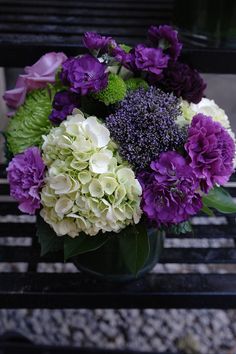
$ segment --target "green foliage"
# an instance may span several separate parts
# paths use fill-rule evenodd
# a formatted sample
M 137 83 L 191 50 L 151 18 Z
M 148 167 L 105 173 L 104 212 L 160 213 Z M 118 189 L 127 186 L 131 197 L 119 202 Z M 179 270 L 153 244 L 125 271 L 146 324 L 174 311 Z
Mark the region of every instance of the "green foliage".
M 224 188 L 220 187 L 215 187 L 215 188 L 211 190 L 208 194 L 203 196 L 203 205 L 209 209 L 209 208 L 213 208 L 223 213 L 235 213 L 236 211 L 236 205 L 233 199 L 230 195 Z
M 150 250 L 149 239 L 147 232 L 146 226 L 141 223 L 139 224 L 130 226 L 124 229 L 119 235 L 120 251 L 126 264 L 128 269 L 134 274 L 137 275 L 139 271 L 145 263 L 149 255 Z
M 184 221 L 186 222 L 182 222 L 182 223 L 171 226 L 168 230 L 169 233 L 176 234 L 178 235 L 182 233 L 183 234 L 187 233 L 192 232 L 192 227 L 189 221 Z
M 83 233 L 80 233 L 80 235 L 74 238 L 72 238 L 68 236 L 65 237 L 64 244 L 64 259 L 67 260 L 72 257 L 78 256 L 78 255 L 97 250 L 99 248 L 105 244 L 108 240 L 108 236 L 105 234 L 101 233 L 95 236 L 89 236 Z
M 38 216 L 36 225 L 37 229 L 36 235 L 38 238 L 41 248 L 41 256 L 43 256 L 51 252 L 55 252 L 60 250 L 64 248 L 63 247 L 64 237 L 58 237 L 50 226 L 40 217 L 39 218 Z
M 10 120 L 6 133 L 8 148 L 14 155 L 23 152 L 27 148 L 33 146 L 41 146 L 42 142 L 42 135 L 48 134 L 49 130 L 50 130 L 52 125 L 48 118 L 49 114 L 51 113 L 52 107 L 52 100 L 54 96 L 55 92 L 51 84 L 50 88 L 40 89 L 32 91 L 28 94 L 24 104 L 17 110 L 15 114 Z
M 106 88 L 95 94 L 93 94 L 93 97 L 98 100 L 102 102 L 107 106 L 116 103 L 124 98 L 126 94 L 126 86 L 124 80 L 119 76 L 115 74 L 111 73 L 110 72 L 108 79 L 108 84 Z
M 120 44 L 120 47 L 127 53 L 129 53 L 131 51 L 132 47 L 125 44 Z
M 128 91 L 132 91 L 136 90 L 140 88 L 144 88 L 145 90 L 148 89 L 149 85 L 148 84 L 144 79 L 140 78 L 131 78 L 127 80 L 126 79 L 125 83 Z

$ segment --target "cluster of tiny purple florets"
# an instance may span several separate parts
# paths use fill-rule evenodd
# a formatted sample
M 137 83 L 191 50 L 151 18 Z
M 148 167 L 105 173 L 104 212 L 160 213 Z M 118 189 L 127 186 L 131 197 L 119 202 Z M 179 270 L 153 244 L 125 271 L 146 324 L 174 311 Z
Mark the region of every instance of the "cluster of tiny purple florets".
M 136 90 L 134 93 L 130 93 L 119 105 L 117 111 L 113 114 L 107 117 L 106 124 L 110 132 L 113 139 L 118 143 L 121 156 L 125 159 L 137 170 L 145 168 L 163 151 L 174 150 L 183 145 L 186 139 L 186 131 L 180 128 L 176 125 L 175 120 L 180 113 L 179 101 L 174 95 L 165 93 L 154 87 L 150 87 L 147 91 L 143 89 Z

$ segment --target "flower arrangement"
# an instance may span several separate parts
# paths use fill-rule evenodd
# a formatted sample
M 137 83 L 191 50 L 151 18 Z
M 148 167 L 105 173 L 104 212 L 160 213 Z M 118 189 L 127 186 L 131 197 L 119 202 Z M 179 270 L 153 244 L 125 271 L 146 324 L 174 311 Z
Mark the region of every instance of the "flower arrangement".
M 88 254 L 95 264 L 95 250 L 109 249 L 109 242 L 114 239 L 118 246 L 115 251 L 131 273 L 138 274 L 153 252 L 150 237 L 169 230 L 178 233 L 191 231 L 190 218 L 201 211 L 213 216 L 213 208 L 228 213 L 236 211 L 236 207 L 231 197 L 222 187 L 229 179 L 235 168 L 235 138 L 225 113 L 215 102 L 204 97 L 205 83 L 197 71 L 179 60 L 182 46 L 177 33 L 171 26 L 149 27 L 146 44 L 137 44 L 134 48 L 116 43 L 115 39 L 92 32 L 85 33 L 83 41 L 89 53 L 68 59 L 64 53 L 47 53 L 19 76 L 15 88 L 6 92 L 4 98 L 13 111 L 5 134 L 9 160 L 8 173 L 11 195 L 18 201 L 20 210 L 25 213 L 38 215 L 37 232 L 43 255 L 63 248 L 65 259 Z

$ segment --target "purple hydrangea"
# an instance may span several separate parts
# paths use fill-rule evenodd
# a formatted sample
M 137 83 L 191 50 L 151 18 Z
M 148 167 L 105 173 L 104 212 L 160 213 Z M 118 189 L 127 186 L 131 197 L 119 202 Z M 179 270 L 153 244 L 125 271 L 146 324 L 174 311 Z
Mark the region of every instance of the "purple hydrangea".
M 201 195 L 196 191 L 199 187 L 199 182 L 184 157 L 174 151 L 162 152 L 158 160 L 152 162 L 150 166 L 151 168 L 150 172 L 142 172 L 137 176 L 142 186 L 143 191 L 141 205 L 142 209 L 147 216 L 149 220 L 156 223 L 158 227 L 162 225 L 168 226 L 185 221 L 191 216 L 196 214 L 202 207 Z
M 41 157 L 40 150 L 36 147 L 30 147 L 24 151 L 24 153 L 16 155 L 11 161 L 7 169 L 8 175 L 8 179 L 10 186 L 10 193 L 12 197 L 16 199 L 19 203 L 19 209 L 23 212 L 30 214 L 35 214 L 36 210 L 40 208 L 40 195 L 39 193 L 43 183 L 44 179 L 44 174 L 45 166 Z
M 191 68 L 186 64 L 178 62 L 172 62 L 163 72 L 161 80 L 157 77 L 152 76 L 150 81 L 152 84 L 155 82 L 163 89 L 168 92 L 173 92 L 177 97 L 181 97 L 189 102 L 199 103 L 203 96 L 204 91 L 206 87 L 206 84 L 201 77 L 197 70 Z
M 106 71 L 106 65 L 99 62 L 99 60 L 92 56 L 87 54 L 77 58 L 71 58 L 65 61 L 62 66 L 61 77 L 62 82 L 69 87 L 70 91 L 83 95 L 86 95 L 90 93 L 97 92 L 103 89 L 107 86 L 108 82 L 108 74 Z
M 183 46 L 178 37 L 178 32 L 175 30 L 170 26 L 166 25 L 163 25 L 158 27 L 154 26 L 151 26 L 148 31 L 148 37 L 153 45 L 161 47 L 171 58 L 172 60 L 176 61 L 179 56 Z
M 57 93 L 56 93 L 53 100 L 53 109 L 49 117 L 50 121 L 55 124 L 59 124 L 64 120 L 65 120 L 68 115 L 72 113 L 73 109 L 79 107 L 80 103 L 80 99 L 79 95 L 73 92 L 66 91 L 62 91 Z
M 87 48 L 92 51 L 96 51 L 101 53 L 100 54 L 108 51 L 108 46 L 113 43 L 113 41 L 112 37 L 109 37 L 103 36 L 95 32 L 86 32 L 84 35 L 83 42 L 86 48 Z
M 169 59 L 169 56 L 165 55 L 162 50 L 161 48 L 149 48 L 142 44 L 140 44 L 136 46 L 135 51 L 135 63 L 136 67 L 140 70 L 149 72 L 154 74 L 157 75 L 161 74 L 162 70 L 167 67 Z
M 174 95 L 165 93 L 154 87 L 150 87 L 147 91 L 140 89 L 129 93 L 123 101 L 119 104 L 115 113 L 106 118 L 106 124 L 111 134 L 111 137 L 118 143 L 121 156 L 131 164 L 137 170 L 145 168 L 163 151 L 174 150 L 185 143 L 186 139 L 186 131 L 178 127 L 174 120 L 180 115 L 179 101 Z
M 185 149 L 188 153 L 190 166 L 193 168 L 195 174 L 201 181 L 201 188 L 206 193 L 217 184 L 222 185 L 226 183 L 229 179 L 234 170 L 233 165 L 233 160 L 235 156 L 235 145 L 232 138 L 219 122 L 214 122 L 211 117 L 208 117 L 202 114 L 196 114 L 193 118 L 191 125 L 188 131 L 188 137 L 187 142 L 185 145 Z

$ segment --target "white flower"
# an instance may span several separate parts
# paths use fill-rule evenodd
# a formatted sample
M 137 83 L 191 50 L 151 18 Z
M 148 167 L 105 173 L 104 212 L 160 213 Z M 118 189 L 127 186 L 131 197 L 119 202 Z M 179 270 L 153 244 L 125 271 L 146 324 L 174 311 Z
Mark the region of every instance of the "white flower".
M 48 169 L 44 187 L 41 194 L 41 200 L 43 207 L 41 214 L 45 221 L 50 224 L 58 236 L 67 235 L 74 237 L 79 235 L 82 231 L 90 236 L 95 235 L 99 232 L 118 232 L 130 224 L 136 223 L 140 220 L 141 214 L 140 202 L 141 198 L 141 187 L 132 170 L 119 156 L 117 146 L 110 139 L 109 130 L 95 117 L 89 117 L 85 119 L 81 112 L 77 110 L 74 115 L 70 116 L 57 127 L 52 129 L 48 135 L 44 137 L 43 152 L 43 158 Z

